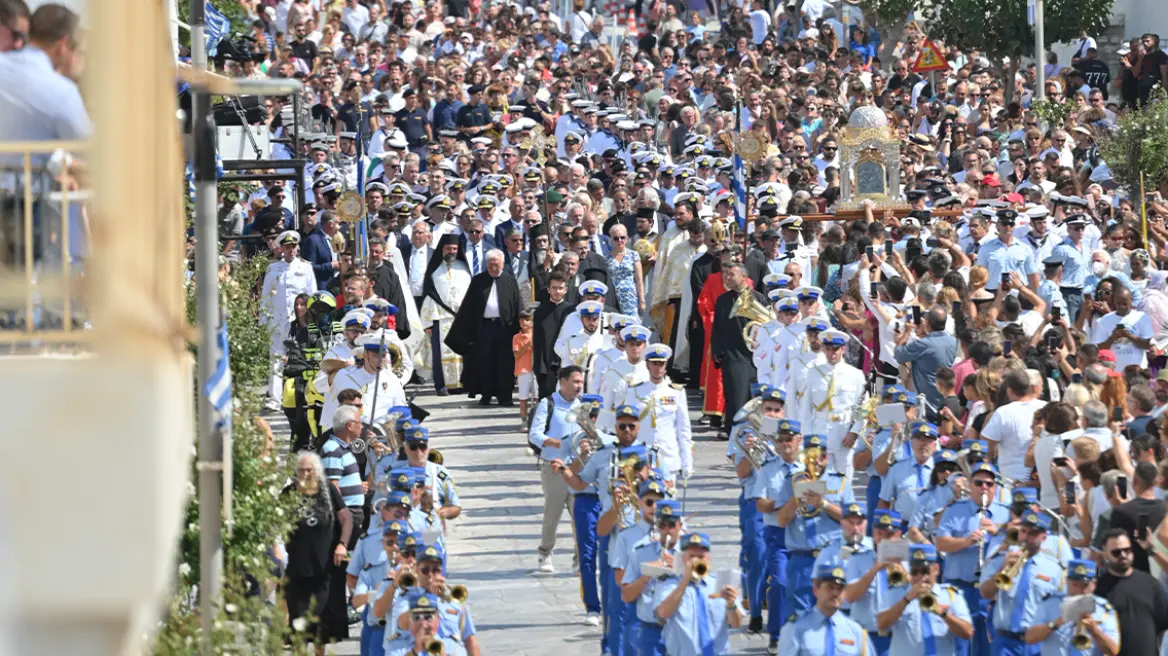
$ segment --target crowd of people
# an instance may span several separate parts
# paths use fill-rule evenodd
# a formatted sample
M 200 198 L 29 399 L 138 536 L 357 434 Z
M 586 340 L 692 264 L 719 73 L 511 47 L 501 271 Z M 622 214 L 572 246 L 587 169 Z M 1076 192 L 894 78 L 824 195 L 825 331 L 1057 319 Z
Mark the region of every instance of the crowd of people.
M 764 635 L 771 654 L 1155 654 L 1168 627 L 1166 509 L 1168 409 L 1168 178 L 1149 180 L 1145 197 L 1114 178 L 1098 147 L 1125 113 L 1152 101 L 1168 80 L 1168 58 L 1154 33 L 1130 42 L 1113 71 L 1091 37 L 1083 33 L 1069 66 L 1048 63 L 1041 91 L 1033 63 L 1009 79 L 981 54 L 940 45 L 951 68 L 928 79 L 910 71 L 926 40 L 913 22 L 893 47 L 851 3 L 635 3 L 639 29 L 612 32 L 612 7 L 576 0 L 566 12 L 545 2 L 248 0 L 216 67 L 226 76 L 299 78 L 303 116 L 291 116 L 292 98 L 270 97 L 251 128 L 269 133 L 271 160 L 307 159 L 303 178 L 236 188 L 219 199 L 224 276 L 237 259 L 264 254 L 272 261 L 256 290 L 271 348 L 270 407 L 288 416 L 297 475 L 286 492 L 301 501 L 283 565 L 290 627 L 323 644 L 348 637 L 350 620 L 360 619 L 361 654 L 481 653 L 464 588 L 446 585 L 445 525 L 461 514 L 460 496 L 437 448 L 444 428 L 413 402 L 415 393 L 462 394 L 513 413 L 538 461 L 544 504 L 535 571 L 553 573 L 557 527 L 568 511 L 587 625 L 600 627 L 600 651 L 611 654 L 727 654 L 731 628 Z M 0 134 L 38 140 L 87 131 L 76 109 L 46 116 L 32 133 L 27 102 L 11 92 L 33 64 L 53 69 L 52 84 L 71 84 L 78 53 L 75 18 L 53 4 L 31 13 L 21 0 L 0 0 Z M 691 530 L 676 498 L 694 472 L 696 449 L 726 449 L 739 487 L 738 586 L 710 576 L 710 550 L 736 541 Z M 900 141 L 897 208 L 846 197 L 841 151 L 852 116 Z M 1040 93 L 1075 106 L 1062 124 L 1045 125 L 1032 107 Z M 750 134 L 765 146 L 747 171 L 734 157 Z M 693 442 L 695 421 L 728 444 Z

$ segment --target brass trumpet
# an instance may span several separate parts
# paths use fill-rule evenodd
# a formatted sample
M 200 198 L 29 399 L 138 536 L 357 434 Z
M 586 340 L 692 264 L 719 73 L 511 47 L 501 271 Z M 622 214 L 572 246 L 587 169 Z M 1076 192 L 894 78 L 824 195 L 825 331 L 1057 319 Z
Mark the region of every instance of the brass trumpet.
M 908 575 L 903 566 L 898 563 L 893 563 L 887 570 L 888 585 L 891 587 L 900 587 L 908 584 Z
M 444 656 L 445 652 L 443 643 L 439 639 L 434 639 L 426 643 L 425 650 L 425 654 L 432 656 Z
M 1028 558 L 1024 555 L 1012 565 L 1002 570 L 996 575 L 994 580 L 997 587 L 1001 590 L 1009 590 L 1014 580 L 1020 573 Z
M 1081 621 L 1076 623 L 1076 630 L 1072 637 L 1071 642 L 1072 647 L 1077 650 L 1085 651 L 1091 648 L 1093 642 L 1090 636 L 1085 629 Z
M 692 570 L 692 579 L 695 583 L 700 581 L 708 575 L 709 567 L 707 563 L 698 559 L 695 559 Z
M 402 589 L 415 587 L 419 584 L 417 577 L 411 570 L 407 570 L 400 573 L 395 580 L 395 585 L 398 589 Z
M 443 591 L 443 598 L 446 600 L 452 600 L 461 603 L 465 603 L 469 596 L 469 592 L 467 587 L 463 585 L 456 585 L 452 586 L 446 586 Z
M 1020 538 L 1019 528 L 1016 526 L 1007 527 L 1005 540 L 1007 545 L 1017 545 Z
M 936 597 L 931 593 L 926 593 L 919 598 L 919 603 L 920 609 L 924 612 L 935 612 L 938 604 Z

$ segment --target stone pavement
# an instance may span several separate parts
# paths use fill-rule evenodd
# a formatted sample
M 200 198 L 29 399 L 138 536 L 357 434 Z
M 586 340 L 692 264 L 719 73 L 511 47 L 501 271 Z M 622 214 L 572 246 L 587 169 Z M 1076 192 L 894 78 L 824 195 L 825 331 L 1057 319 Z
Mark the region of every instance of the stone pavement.
M 461 517 L 450 525 L 448 582 L 466 584 L 470 591 L 470 603 L 483 655 L 532 656 L 592 656 L 600 654 L 600 628 L 586 627 L 578 577 L 571 573 L 573 546 L 571 527 L 565 511 L 553 557 L 557 572 L 552 575 L 534 576 L 542 510 L 542 496 L 534 458 L 526 452 L 516 408 L 481 407 L 461 393 L 439 398 L 428 390 L 414 401 L 433 413 L 424 423 L 431 431 L 431 447 L 440 449 L 457 485 L 464 509 Z M 738 487 L 725 453 L 728 443 L 715 440 L 712 430 L 695 424 L 695 475 L 688 488 L 686 512 L 694 516 L 689 525 L 712 536 L 714 571 L 735 566 L 738 552 L 737 503 Z M 741 630 L 731 636 L 735 654 L 765 654 L 766 636 L 748 636 Z M 355 639 L 337 646 L 334 654 L 359 654 Z M 284 422 L 272 421 L 277 437 L 287 433 Z M 690 408 L 701 407 L 691 395 Z

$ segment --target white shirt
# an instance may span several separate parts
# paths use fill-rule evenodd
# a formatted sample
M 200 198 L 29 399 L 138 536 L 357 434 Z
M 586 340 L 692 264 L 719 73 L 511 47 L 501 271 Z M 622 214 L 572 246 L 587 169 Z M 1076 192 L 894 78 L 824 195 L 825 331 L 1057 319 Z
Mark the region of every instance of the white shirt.
M 1012 402 L 997 408 L 983 429 L 981 434 L 985 439 L 998 443 L 998 461 L 1001 472 L 1006 477 L 1016 480 L 1028 480 L 1026 467 L 1024 463 L 1025 455 L 1032 433 L 1031 425 L 1035 412 L 1046 405 L 1045 401 L 1038 399 Z
M 497 289 L 497 279 L 491 283 L 490 291 L 486 302 L 483 319 L 498 319 L 500 316 Z
M 761 45 L 765 39 L 770 27 L 772 20 L 769 14 L 765 11 L 760 9 L 750 12 L 749 18 L 752 30 L 752 43 L 755 45 Z
M 422 295 L 426 269 L 428 262 L 428 258 L 419 256 L 426 251 L 424 250 L 414 254 L 410 261 L 409 280 L 409 284 L 411 295 L 416 297 Z
M 359 34 L 362 27 L 368 23 L 369 15 L 368 9 L 359 3 L 351 7 L 346 5 L 342 12 L 342 21 L 349 30 L 355 37 Z
M 1121 322 L 1133 336 L 1150 340 L 1154 335 L 1153 327 L 1150 317 L 1144 313 L 1137 310 L 1130 310 L 1127 315 L 1121 317 L 1113 312 L 1101 317 L 1095 322 L 1090 335 L 1090 342 L 1098 345 L 1107 339 Z M 1122 372 L 1128 365 L 1137 365 L 1141 368 L 1147 368 L 1147 350 L 1138 347 L 1128 339 L 1122 339 L 1113 343 L 1111 349 L 1116 355 L 1116 371 Z
M 1000 329 L 1012 323 L 1016 323 L 1020 325 L 1023 330 L 1026 337 L 1033 337 L 1044 320 L 1044 316 L 1033 310 L 1022 310 L 1019 313 L 1016 321 L 1008 321 L 1000 319 L 995 322 Z
M 1054 458 L 1064 455 L 1063 440 L 1068 439 L 1073 439 L 1082 433 L 1077 430 L 1066 434 L 1051 434 L 1044 431 L 1036 443 L 1034 453 L 1036 470 L 1040 481 L 1039 499 L 1041 504 L 1049 508 L 1057 508 L 1063 491 L 1059 489 L 1055 485 L 1051 471 L 1051 465 Z

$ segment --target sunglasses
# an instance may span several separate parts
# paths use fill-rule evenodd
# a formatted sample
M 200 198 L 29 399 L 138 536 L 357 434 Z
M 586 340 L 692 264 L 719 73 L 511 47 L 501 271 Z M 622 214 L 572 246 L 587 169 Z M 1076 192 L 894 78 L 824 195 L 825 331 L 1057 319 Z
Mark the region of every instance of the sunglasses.
M 622 423 L 617 425 L 618 430 L 632 430 L 637 424 L 631 423 Z
M 670 528 L 674 527 L 678 525 L 678 521 L 675 519 L 658 519 L 658 526 L 665 528 Z
M 653 499 L 644 499 L 644 503 L 649 507 L 654 507 L 657 500 Z
M 915 577 L 924 576 L 928 574 L 930 570 L 926 567 L 914 567 L 910 569 L 910 576 Z
M 1125 548 L 1116 548 L 1109 551 L 1110 555 L 1114 558 L 1118 558 L 1124 555 L 1131 554 L 1133 553 L 1133 547 L 1127 547 Z
M 424 450 L 428 448 L 428 444 L 423 442 L 414 442 L 408 444 L 408 449 L 415 451 L 419 451 Z
M 992 487 L 996 484 L 992 481 L 982 480 L 975 480 L 971 482 L 975 487 L 988 488 Z

